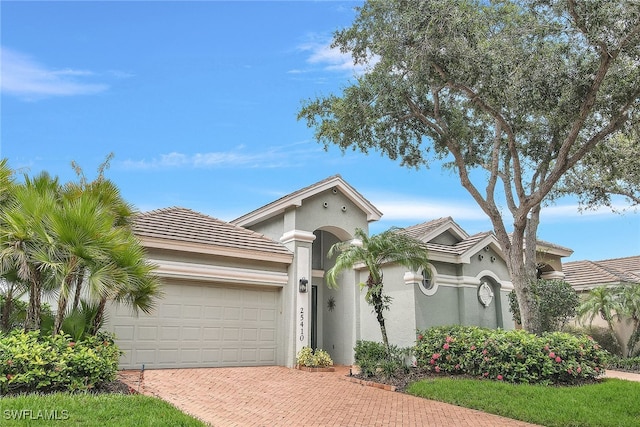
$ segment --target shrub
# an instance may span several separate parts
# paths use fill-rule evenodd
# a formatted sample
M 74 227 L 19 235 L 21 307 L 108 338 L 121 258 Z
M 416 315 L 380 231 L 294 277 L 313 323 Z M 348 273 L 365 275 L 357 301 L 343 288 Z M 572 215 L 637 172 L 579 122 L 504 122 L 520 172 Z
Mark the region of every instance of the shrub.
M 622 355 L 622 349 L 617 339 L 608 328 L 595 326 L 589 326 L 585 327 L 575 327 L 565 328 L 565 331 L 577 336 L 586 335 L 590 336 L 604 349 L 612 355 Z
M 329 354 L 325 351 L 321 349 L 315 349 L 315 351 L 309 347 L 305 346 L 298 352 L 296 360 L 299 366 L 314 367 L 325 367 L 332 366 L 333 362 Z
M 118 369 L 118 362 L 121 352 L 115 344 L 111 335 L 101 333 L 93 337 L 89 337 L 82 341 L 74 342 L 68 335 L 60 334 L 53 337 L 49 335 L 41 336 L 38 331 L 27 332 L 15 331 L 0 337 L 0 393 L 4 394 L 9 393 L 43 391 L 88 391 L 103 383 L 114 380 Z
M 565 326 L 569 319 L 573 318 L 576 314 L 576 309 L 579 304 L 579 298 L 577 293 L 569 283 L 561 280 L 552 280 L 538 279 L 530 283 L 530 290 L 534 297 L 534 306 L 537 313 L 537 317 L 540 321 L 538 328 L 537 333 L 560 331 Z M 512 290 L 508 296 L 510 309 L 513 315 L 513 320 L 521 325 L 521 319 L 518 302 L 515 290 Z
M 640 372 L 640 357 L 625 358 L 618 356 L 613 356 L 608 359 L 607 368 L 614 370 L 618 370 L 634 372 Z
M 453 326 L 433 328 L 420 332 L 414 352 L 419 367 L 435 372 L 469 375 L 516 383 L 571 384 L 591 381 L 603 373 L 608 353 L 589 337 L 585 336 L 579 337 L 560 332 L 546 333 L 539 336 L 520 330 L 505 331 L 474 327 Z
M 380 373 L 387 377 L 391 377 L 400 369 L 407 370 L 404 360 L 409 351 L 408 349 L 401 349 L 396 346 L 390 346 L 390 353 L 388 356 L 383 344 L 378 342 L 358 340 L 354 349 L 355 353 L 355 363 L 359 366 L 361 375 L 365 377 L 369 377 L 374 376 Z

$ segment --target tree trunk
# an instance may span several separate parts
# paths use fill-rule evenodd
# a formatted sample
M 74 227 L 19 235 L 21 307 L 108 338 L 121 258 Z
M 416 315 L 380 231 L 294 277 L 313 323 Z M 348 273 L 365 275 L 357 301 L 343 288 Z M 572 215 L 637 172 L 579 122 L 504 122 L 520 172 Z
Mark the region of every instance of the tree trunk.
M 100 302 L 98 307 L 90 329 L 89 332 L 92 336 L 96 335 L 101 327 L 104 319 L 104 313 L 106 306 L 107 298 L 103 297 Z
M 387 356 L 388 358 L 390 355 L 390 347 L 387 335 L 384 316 L 383 315 L 381 310 L 379 310 L 376 306 L 376 310 L 377 318 L 380 328 L 382 336 L 383 343 L 386 350 Z
M 539 208 L 531 210 L 531 219 L 524 216 L 519 220 L 514 222 L 514 229 L 510 240 L 506 234 L 499 236 L 500 244 L 505 250 L 507 265 L 517 298 L 521 317 L 521 324 L 524 330 L 534 333 L 540 333 L 540 322 L 536 300 L 531 291 L 530 285 L 536 278 L 536 249 L 537 241 L 536 236 L 539 219 Z
M 627 357 L 633 357 L 633 351 L 636 345 L 640 339 L 640 318 L 634 316 L 633 318 L 634 329 L 630 337 L 627 344 Z
M 13 299 L 13 294 L 10 288 L 4 298 L 4 304 L 2 312 L 2 323 L 1 327 L 3 332 L 7 332 L 11 329 L 10 321 L 10 317 L 12 313 Z
M 29 287 L 29 300 L 24 328 L 26 332 L 40 329 L 41 317 L 41 290 L 39 278 L 39 275 L 35 274 L 32 278 Z
M 82 288 L 82 286 L 84 278 L 84 271 L 81 271 L 75 278 L 76 282 L 74 298 L 73 305 L 72 307 L 74 311 L 78 309 L 80 304 L 80 300 Z
M 390 354 L 390 347 L 389 343 L 386 329 L 384 315 L 383 317 L 384 303 L 382 293 L 381 291 L 377 292 L 371 292 L 371 298 L 380 328 L 384 347 L 386 352 L 387 358 L 389 358 Z
M 52 331 L 52 335 L 55 336 L 60 332 L 63 320 L 64 320 L 67 304 L 67 297 L 61 293 L 58 300 L 58 305 L 54 325 L 54 327 Z
M 58 301 L 58 305 L 53 329 L 52 334 L 54 336 L 59 333 L 61 329 L 62 323 L 66 314 L 67 307 L 68 301 L 68 292 L 65 292 L 65 289 L 61 289 Z M 65 283 L 64 287 L 68 290 L 72 289 L 71 288 L 71 284 L 74 282 L 74 278 L 78 275 L 72 274 L 65 278 Z

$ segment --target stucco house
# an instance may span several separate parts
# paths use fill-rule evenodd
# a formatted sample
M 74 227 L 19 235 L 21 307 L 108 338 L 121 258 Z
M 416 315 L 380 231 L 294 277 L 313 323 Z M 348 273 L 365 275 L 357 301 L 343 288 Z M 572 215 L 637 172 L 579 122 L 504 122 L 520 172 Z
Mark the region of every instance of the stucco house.
M 111 307 L 105 329 L 115 332 L 122 351 L 121 368 L 155 368 L 277 365 L 294 366 L 296 353 L 304 346 L 326 349 L 337 364 L 352 364 L 353 348 L 358 339 L 381 341 L 378 324 L 357 284 L 366 280 L 367 272 L 357 268 L 341 274 L 338 289 L 328 289 L 323 275 L 334 263 L 326 254 L 334 243 L 351 240 L 357 227 L 367 232 L 369 224 L 380 219 L 383 214 L 338 174 L 285 196 L 227 223 L 192 210 L 176 207 L 152 211 L 138 215 L 134 228 L 163 281 L 164 296 L 152 315 L 133 316 L 126 307 Z M 386 314 L 388 335 L 391 343 L 402 347 L 414 344 L 416 330 L 443 324 L 477 325 L 509 329 L 514 327 L 507 297 L 512 287 L 499 243 L 490 231 L 469 236 L 452 218 L 446 217 L 405 228 L 405 232 L 427 243 L 431 262 L 430 277 L 393 265 L 385 266 L 385 289 L 392 298 L 391 308 Z M 547 242 L 538 242 L 538 253 L 544 277 L 563 277 L 561 258 L 571 254 L 571 250 Z
M 588 260 L 568 262 L 564 264 L 565 280 L 584 298 L 590 290 L 600 286 L 613 287 L 635 284 L 640 284 L 640 255 L 627 257 L 595 261 Z M 631 319 L 619 319 L 615 317 L 614 328 L 618 339 L 624 355 L 627 351 L 627 343 L 634 329 Z M 607 327 L 606 321 L 597 315 L 593 320 L 593 325 L 603 328 Z M 577 319 L 577 324 L 583 324 L 581 320 Z

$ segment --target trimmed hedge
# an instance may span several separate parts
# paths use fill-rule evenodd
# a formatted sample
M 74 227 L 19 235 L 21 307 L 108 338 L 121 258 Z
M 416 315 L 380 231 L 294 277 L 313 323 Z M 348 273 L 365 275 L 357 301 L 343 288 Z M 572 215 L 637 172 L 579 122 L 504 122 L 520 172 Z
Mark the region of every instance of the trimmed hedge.
M 547 384 L 575 384 L 592 381 L 603 374 L 607 361 L 608 353 L 588 336 L 577 337 L 566 333 L 554 332 L 539 336 L 520 330 L 503 331 L 476 327 L 450 326 L 432 328 L 418 333 L 417 342 L 414 352 L 419 367 L 435 372 L 473 376 L 516 383 Z
M 72 341 L 71 337 L 65 334 L 41 336 L 38 331 L 28 332 L 14 331 L 0 338 L 0 394 L 40 391 L 88 391 L 103 383 L 115 380 L 117 372 L 120 352 L 111 335 L 102 333 L 77 342 Z

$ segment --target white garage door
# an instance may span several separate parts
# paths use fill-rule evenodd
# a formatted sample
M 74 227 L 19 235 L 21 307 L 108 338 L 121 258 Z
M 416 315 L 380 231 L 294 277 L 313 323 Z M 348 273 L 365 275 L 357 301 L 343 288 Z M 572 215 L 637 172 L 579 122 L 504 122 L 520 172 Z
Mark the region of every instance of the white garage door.
M 152 315 L 141 314 L 136 318 L 127 306 L 114 307 L 110 312 L 106 329 L 115 332 L 117 342 L 124 354 L 121 358 L 121 369 L 160 368 L 244 366 L 275 365 L 277 340 L 277 307 L 280 290 L 273 288 L 268 289 L 219 286 L 207 284 L 194 284 L 178 282 L 165 282 L 163 289 L 165 294 Z

